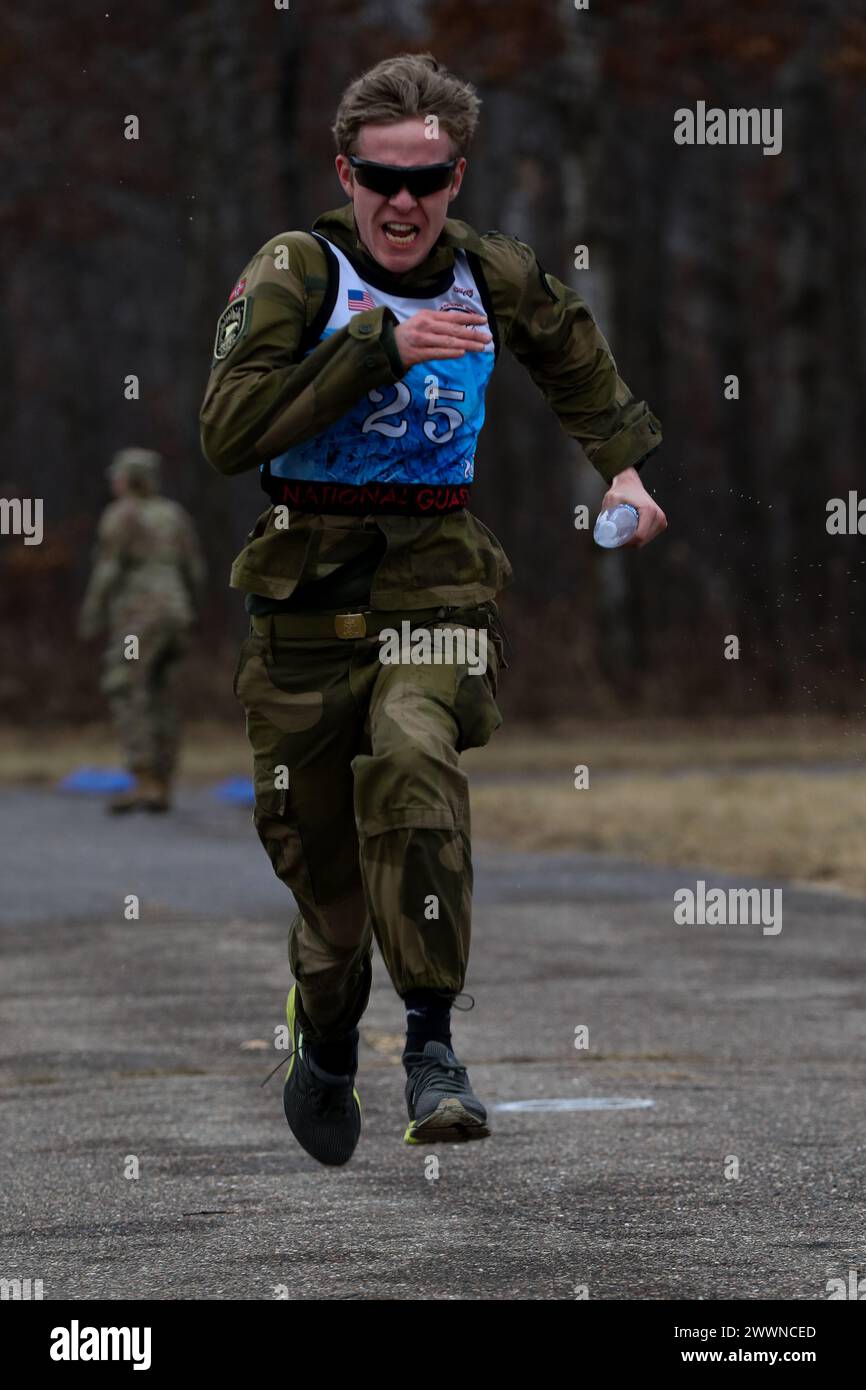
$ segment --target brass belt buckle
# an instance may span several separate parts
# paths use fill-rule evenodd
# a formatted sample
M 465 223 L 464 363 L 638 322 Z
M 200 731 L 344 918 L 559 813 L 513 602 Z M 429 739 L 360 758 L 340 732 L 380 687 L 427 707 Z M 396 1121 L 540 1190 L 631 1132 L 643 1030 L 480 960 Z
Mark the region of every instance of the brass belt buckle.
M 346 639 L 364 637 L 367 631 L 365 613 L 347 613 L 335 615 L 335 632 L 338 637 Z

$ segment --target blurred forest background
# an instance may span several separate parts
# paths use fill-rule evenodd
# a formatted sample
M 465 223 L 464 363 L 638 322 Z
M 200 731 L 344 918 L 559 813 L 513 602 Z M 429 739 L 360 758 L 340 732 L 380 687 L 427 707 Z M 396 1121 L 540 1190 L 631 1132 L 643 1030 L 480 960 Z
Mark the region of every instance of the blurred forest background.
M 3 434 L 0 495 L 44 497 L 45 537 L 40 547 L 0 538 L 0 707 L 7 721 L 65 722 L 102 715 L 96 648 L 76 643 L 74 626 L 99 514 L 107 499 L 104 471 L 115 448 L 138 443 L 163 452 L 165 488 L 196 516 L 210 565 L 210 599 L 185 683 L 190 710 L 238 719 L 230 680 L 244 621 L 241 596 L 227 587 L 230 563 L 265 501 L 255 473 L 227 481 L 201 459 L 197 422 L 217 318 L 242 267 L 264 240 L 345 201 L 334 174 L 330 126 L 341 89 L 365 67 L 393 52 L 429 50 L 480 90 L 483 117 L 455 214 L 482 231 L 495 227 L 531 243 L 545 267 L 583 293 L 610 342 L 622 376 L 662 419 L 665 443 L 643 474 L 670 519 L 667 535 L 641 552 L 603 553 L 572 522 L 578 502 L 595 510 L 605 488 L 518 366 L 504 356 L 490 389 L 473 509 L 502 539 L 516 577 L 500 601 L 513 649 L 500 700 L 505 711 L 532 721 L 562 715 L 859 712 L 866 665 L 864 538 L 826 534 L 826 505 L 863 478 L 866 18 L 843 0 L 661 0 L 575 8 L 571 0 L 294 0 L 282 11 L 269 0 L 155 0 L 119 7 L 73 2 L 7 10 L 1 26 L 3 321 L 0 350 Z M 674 110 L 701 100 L 718 107 L 782 107 L 783 153 L 765 157 L 758 147 L 680 147 L 673 142 Z M 741 638 L 740 661 L 722 657 L 727 633 Z M 126 374 L 140 376 L 141 400 L 124 400 Z M 740 400 L 724 400 L 724 376 L 739 375 Z M 590 269 L 574 270 L 573 247 L 589 246 Z M 141 139 L 124 139 L 126 115 L 140 117 Z

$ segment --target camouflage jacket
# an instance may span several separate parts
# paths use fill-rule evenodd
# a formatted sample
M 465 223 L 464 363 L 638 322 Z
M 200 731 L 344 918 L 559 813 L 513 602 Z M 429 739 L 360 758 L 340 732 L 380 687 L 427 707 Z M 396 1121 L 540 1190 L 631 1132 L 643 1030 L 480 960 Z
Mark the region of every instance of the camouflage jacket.
M 204 594 L 206 569 L 190 516 L 178 503 L 159 495 L 129 496 L 110 502 L 100 518 L 93 568 L 79 618 L 79 634 L 86 639 L 105 629 L 140 635 L 144 629 L 166 624 L 188 625 Z
M 321 247 L 309 233 L 286 232 L 264 244 L 243 271 L 232 295 L 248 297 L 242 328 L 227 352 L 213 362 L 200 417 L 204 457 L 221 473 L 232 475 L 252 468 L 322 431 L 370 390 L 397 382 L 405 373 L 394 338 L 395 316 L 386 306 L 356 312 L 349 323 L 303 357 L 298 348 L 324 293 L 326 263 Z M 605 480 L 645 459 L 661 443 L 660 423 L 643 402 L 637 402 L 619 376 L 610 349 L 586 304 L 575 291 L 541 269 L 533 251 L 524 243 L 494 230 L 480 235 L 464 222 L 447 218 L 442 234 L 423 264 L 393 280 L 398 293 L 421 291 L 453 263 L 455 247 L 475 252 L 480 258 L 500 339 L 527 370 L 569 435 L 577 441 Z M 287 600 L 297 587 L 357 569 L 365 552 L 377 546 L 369 606 L 381 609 L 411 609 L 446 604 L 470 604 L 491 599 L 512 580 L 511 566 L 496 537 L 467 509 L 436 516 L 347 516 L 292 513 L 282 530 L 270 505 L 257 521 L 232 569 L 231 586 L 275 600 Z M 365 265 L 384 275 L 359 242 L 351 203 L 318 217 L 313 227 L 345 252 L 363 272 Z

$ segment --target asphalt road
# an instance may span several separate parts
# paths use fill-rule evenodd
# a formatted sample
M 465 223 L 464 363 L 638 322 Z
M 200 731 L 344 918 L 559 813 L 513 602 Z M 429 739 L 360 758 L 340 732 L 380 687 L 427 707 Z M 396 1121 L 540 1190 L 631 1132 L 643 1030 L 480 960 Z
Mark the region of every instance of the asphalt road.
M 701 877 L 716 886 L 753 886 L 702 871 L 658 871 L 596 857 L 516 855 L 477 845 L 474 943 L 468 987 L 478 1004 L 456 1019 L 455 1044 L 485 1102 L 607 1100 L 646 1102 L 634 1108 L 492 1110 L 493 1138 L 466 1146 L 405 1147 L 400 1005 L 377 958 L 373 997 L 362 1027 L 360 1087 L 365 1133 L 350 1166 L 322 1169 L 295 1145 L 282 1116 L 280 1072 L 264 1087 L 288 982 L 284 938 L 292 902 L 273 876 L 245 811 L 211 804 L 204 792 L 188 792 L 173 817 L 112 821 L 89 798 L 9 788 L 0 793 L 2 956 L 2 1225 L 0 1277 L 42 1279 L 45 1299 L 574 1299 L 825 1299 L 827 1279 L 866 1272 L 865 903 L 784 888 L 782 932 L 766 936 L 759 925 L 679 926 L 673 920 L 673 892 Z M 124 898 L 139 896 L 140 920 L 124 919 Z M 589 1048 L 573 1046 L 580 1025 L 589 1027 Z

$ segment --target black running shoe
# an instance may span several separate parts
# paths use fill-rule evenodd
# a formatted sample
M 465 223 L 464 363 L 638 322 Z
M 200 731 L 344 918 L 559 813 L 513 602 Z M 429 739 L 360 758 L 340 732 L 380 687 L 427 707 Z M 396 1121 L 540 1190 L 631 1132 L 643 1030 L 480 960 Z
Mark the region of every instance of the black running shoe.
M 357 1028 L 349 1035 L 355 1051 L 355 1064 L 348 1075 L 336 1076 L 323 1071 L 305 1052 L 303 1036 L 296 1013 L 295 994 L 297 986 L 293 986 L 287 999 L 287 1018 L 293 1048 L 284 1086 L 284 1108 L 289 1127 L 302 1148 L 322 1164 L 337 1166 L 347 1163 L 356 1148 L 361 1132 L 361 1115 L 360 1098 L 353 1084 L 357 1066 Z
M 472 1091 L 466 1069 L 442 1041 L 432 1040 L 426 1043 L 423 1053 L 405 1053 L 402 1059 L 407 1070 L 406 1097 L 410 1121 L 404 1137 L 406 1143 L 460 1142 L 489 1137 L 486 1109 Z

